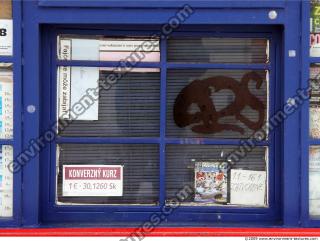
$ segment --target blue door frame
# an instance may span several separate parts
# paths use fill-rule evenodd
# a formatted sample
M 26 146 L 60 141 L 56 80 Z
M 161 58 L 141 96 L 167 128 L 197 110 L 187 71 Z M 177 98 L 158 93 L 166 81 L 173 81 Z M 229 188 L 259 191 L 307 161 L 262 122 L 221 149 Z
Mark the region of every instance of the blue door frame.
M 176 12 L 180 5 L 179 1 L 167 1 L 150 3 L 146 8 L 143 2 L 122 1 L 116 6 L 107 1 L 62 1 L 42 0 L 38 1 L 14 1 L 14 19 L 15 23 L 14 42 L 14 57 L 0 58 L 2 62 L 14 62 L 15 94 L 15 100 L 19 102 L 15 106 L 15 120 L 19 121 L 21 113 L 23 117 L 23 127 L 19 122 L 15 122 L 15 154 L 28 147 L 31 140 L 36 138 L 40 135 L 43 124 L 43 117 L 40 111 L 44 103 L 41 92 L 46 83 L 42 76 L 49 71 L 48 65 L 42 62 L 43 57 L 50 46 L 41 45 L 45 32 L 53 26 L 64 24 L 72 25 L 77 28 L 81 25 L 90 25 L 95 28 L 99 25 L 109 26 L 118 24 L 134 26 L 141 25 L 157 26 L 163 24 Z M 278 52 L 280 63 L 276 63 L 279 71 L 276 85 L 281 87 L 282 93 L 274 95 L 280 105 L 285 104 L 287 100 L 296 94 L 296 90 L 305 86 L 307 82 L 309 61 L 319 61 L 308 58 L 308 33 L 307 20 L 309 4 L 305 1 L 283 0 L 278 1 L 184 1 L 197 10 L 184 26 L 203 28 L 207 25 L 218 25 L 217 29 L 227 29 L 229 25 L 243 25 L 243 32 L 250 31 L 254 25 L 264 26 L 268 25 L 282 30 L 279 39 L 282 43 Z M 307 112 L 304 104 L 301 112 L 297 111 L 284 121 L 279 145 L 275 144 L 275 152 L 281 160 L 281 180 L 279 190 L 282 194 L 280 200 L 279 222 L 270 221 L 267 217 L 264 221 L 251 224 L 257 226 L 319 226 L 317 219 L 310 222 L 307 208 L 308 198 L 307 185 L 308 181 L 307 164 L 306 134 L 301 129 L 307 129 Z M 23 166 L 23 170 L 15 175 L 14 208 L 14 220 L 0 220 L 0 226 L 18 225 L 29 226 L 37 226 L 44 221 L 40 207 L 45 207 L 50 203 L 44 203 L 43 192 L 40 188 L 40 181 L 44 174 L 41 169 L 43 163 L 49 161 L 41 159 L 42 155 L 37 155 Z M 216 225 L 239 226 L 248 220 L 250 209 L 248 213 L 240 218 L 237 213 L 231 213 L 223 219 Z M 183 217 L 178 215 L 172 217 L 173 221 L 179 221 L 177 225 L 182 226 L 186 225 L 180 218 L 192 219 L 200 225 L 208 225 L 219 217 L 197 218 L 187 214 Z M 63 217 L 64 221 L 74 221 L 81 218 L 84 213 L 67 213 L 73 208 L 66 207 Z M 275 10 L 278 14 L 276 19 L 269 19 L 268 14 L 270 10 Z M 124 221 L 128 221 L 126 210 L 117 211 Z M 33 114 L 25 111 L 28 105 L 33 105 L 37 108 Z M 296 50 L 296 56 L 289 56 L 289 50 Z M 96 217 L 106 218 L 102 212 Z M 148 218 L 148 214 L 143 213 L 140 217 Z M 20 63 L 24 65 L 20 76 Z M 201 224 L 204 220 L 209 222 Z

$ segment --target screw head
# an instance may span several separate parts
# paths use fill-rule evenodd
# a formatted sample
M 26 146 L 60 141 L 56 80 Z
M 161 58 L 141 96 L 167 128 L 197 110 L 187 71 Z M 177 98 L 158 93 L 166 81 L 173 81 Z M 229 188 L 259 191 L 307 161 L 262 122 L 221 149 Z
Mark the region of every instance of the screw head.
M 27 112 L 30 113 L 34 113 L 36 111 L 36 107 L 33 105 L 28 105 L 27 108 Z
M 270 10 L 268 14 L 269 18 L 269 19 L 274 20 L 277 18 L 277 12 L 275 10 L 271 10 L 271 12 Z

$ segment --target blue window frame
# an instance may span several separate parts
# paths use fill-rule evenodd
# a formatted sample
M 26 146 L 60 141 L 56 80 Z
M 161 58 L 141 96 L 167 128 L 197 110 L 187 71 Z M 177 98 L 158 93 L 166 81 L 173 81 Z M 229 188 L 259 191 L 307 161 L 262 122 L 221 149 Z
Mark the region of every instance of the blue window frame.
M 247 29 L 238 27 L 235 33 L 233 26 L 225 26 L 222 30 L 219 26 L 207 28 L 194 29 L 190 28 L 172 34 L 180 38 L 195 36 L 229 37 L 233 38 L 238 37 L 267 38 L 270 42 L 270 64 L 232 64 L 210 63 L 203 64 L 189 63 L 176 63 L 167 61 L 167 39 L 161 39 L 160 46 L 161 59 L 159 63 L 139 63 L 137 67 L 148 68 L 153 67 L 161 69 L 160 80 L 160 123 L 159 136 L 155 137 L 58 137 L 41 155 L 42 162 L 40 163 L 41 175 L 41 214 L 43 222 L 58 222 L 62 220 L 66 222 L 104 222 L 115 223 L 122 222 L 122 225 L 126 225 L 149 218 L 152 213 L 161 213 L 161 207 L 166 204 L 166 152 L 169 145 L 179 145 L 185 143 L 204 146 L 208 145 L 235 146 L 239 144 L 240 139 L 194 138 L 173 138 L 167 135 L 166 131 L 167 95 L 167 74 L 169 70 L 189 69 L 194 70 L 204 69 L 257 70 L 268 70 L 270 83 L 269 90 L 269 117 L 280 108 L 281 85 L 279 82 L 280 72 L 278 65 L 281 61 L 280 56 L 281 42 L 277 28 L 259 27 Z M 158 205 L 127 206 L 123 205 L 100 206 L 92 205 L 56 205 L 56 144 L 66 143 L 99 144 L 156 144 L 159 148 L 159 201 Z M 273 224 L 280 219 L 281 191 L 281 151 L 279 150 L 281 129 L 271 132 L 268 140 L 257 142 L 257 146 L 268 146 L 269 206 L 265 208 L 215 207 L 202 207 L 182 206 L 167 218 L 170 223 L 183 222 L 187 225 L 207 225 L 211 223 L 228 223 L 241 221 L 255 225 L 256 221 Z M 73 60 L 67 61 L 57 60 L 56 56 L 57 50 L 57 35 L 62 34 L 124 36 L 138 35 L 150 36 L 155 32 L 138 25 L 135 29 L 129 28 L 117 31 L 110 27 L 104 30 L 63 28 L 45 27 L 42 42 L 44 51 L 42 56 L 43 66 L 43 82 L 41 86 L 42 93 L 41 131 L 46 130 L 56 119 L 56 107 L 57 66 L 71 66 L 114 67 L 117 63 L 112 62 L 88 61 L 81 61 Z

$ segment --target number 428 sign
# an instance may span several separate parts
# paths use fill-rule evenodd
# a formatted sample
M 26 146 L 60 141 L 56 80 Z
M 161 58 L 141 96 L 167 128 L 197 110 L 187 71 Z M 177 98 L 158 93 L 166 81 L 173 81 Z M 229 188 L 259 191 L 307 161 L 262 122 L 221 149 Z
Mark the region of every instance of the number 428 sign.
M 63 196 L 123 196 L 123 166 L 119 165 L 63 165 Z
M 10 56 L 12 55 L 13 43 L 13 24 L 12 20 L 4 19 L 0 19 L 0 56 L 2 55 L 6 56 Z

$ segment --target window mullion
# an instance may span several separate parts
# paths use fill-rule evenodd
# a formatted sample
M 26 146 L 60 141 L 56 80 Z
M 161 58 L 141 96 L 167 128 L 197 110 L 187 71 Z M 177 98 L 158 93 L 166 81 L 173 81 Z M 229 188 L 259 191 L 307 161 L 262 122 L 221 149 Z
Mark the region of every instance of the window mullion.
M 165 196 L 166 190 L 166 182 L 165 178 L 166 174 L 165 167 L 166 169 L 165 163 L 166 159 L 165 154 L 166 156 L 165 149 L 166 126 L 166 85 L 167 69 L 167 65 L 166 61 L 167 57 L 167 43 L 166 39 L 161 39 L 160 44 L 160 53 L 161 59 L 160 63 L 161 67 L 161 81 L 160 108 L 160 160 L 160 167 L 159 165 L 160 172 L 160 176 L 159 201 L 160 205 L 165 205 L 166 195 Z

